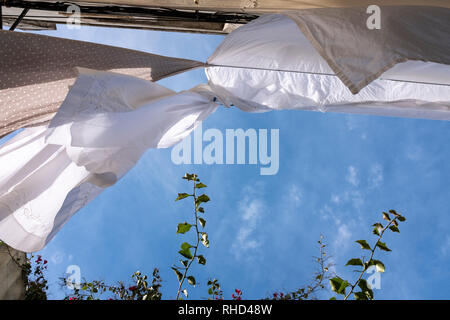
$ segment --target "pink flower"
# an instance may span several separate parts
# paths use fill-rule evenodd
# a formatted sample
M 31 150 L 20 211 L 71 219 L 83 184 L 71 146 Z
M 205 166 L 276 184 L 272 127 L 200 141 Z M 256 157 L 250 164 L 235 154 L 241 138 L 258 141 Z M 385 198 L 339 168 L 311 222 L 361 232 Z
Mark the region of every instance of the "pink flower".
M 133 291 L 137 289 L 137 287 L 136 286 L 132 286 L 128 288 L 130 289 L 128 290 Z

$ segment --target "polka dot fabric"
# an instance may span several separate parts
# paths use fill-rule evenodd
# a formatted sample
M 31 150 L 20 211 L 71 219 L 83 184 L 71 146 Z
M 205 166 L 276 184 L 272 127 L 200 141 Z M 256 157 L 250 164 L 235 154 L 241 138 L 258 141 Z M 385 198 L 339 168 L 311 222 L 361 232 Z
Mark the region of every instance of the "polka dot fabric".
M 202 62 L 168 57 L 122 48 L 103 45 L 87 42 L 52 37 L 20 32 L 0 31 L 0 138 L 22 127 L 40 125 L 51 120 L 66 96 L 77 75 L 76 67 L 118 72 L 154 81 L 195 68 L 203 66 Z

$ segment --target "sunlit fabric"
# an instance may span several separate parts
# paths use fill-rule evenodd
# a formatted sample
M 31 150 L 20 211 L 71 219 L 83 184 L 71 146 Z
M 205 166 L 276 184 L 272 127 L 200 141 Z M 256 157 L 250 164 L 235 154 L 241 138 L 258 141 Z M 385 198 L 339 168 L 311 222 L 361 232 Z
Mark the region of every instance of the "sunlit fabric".
M 232 104 L 246 111 L 253 112 L 260 112 L 283 109 L 293 109 L 368 114 L 450 120 L 450 65 L 441 63 L 410 60 L 394 65 L 389 69 L 382 72 L 378 78 L 363 86 L 357 94 L 353 93 L 334 71 L 327 61 L 301 31 L 295 21 L 284 15 L 266 15 L 234 31 L 225 39 L 208 60 L 209 66 L 206 70 L 210 85 L 226 104 Z M 391 47 L 393 57 L 371 51 L 361 53 L 365 49 L 359 47 L 360 43 L 365 44 L 356 33 L 345 37 L 348 49 L 333 42 L 324 44 L 331 47 L 327 52 L 331 52 L 333 61 L 340 61 L 342 67 L 349 79 L 361 79 L 365 82 L 385 68 L 384 59 L 396 59 L 399 51 Z M 436 46 L 412 52 L 410 56 L 422 52 L 425 56 L 429 51 L 430 60 L 435 60 L 440 56 L 444 62 L 447 57 L 450 64 L 450 52 L 449 41 L 442 41 L 449 36 L 434 39 Z M 328 22 L 320 26 L 323 17 L 320 10 L 312 10 L 317 14 L 307 22 L 319 20 L 319 26 L 326 27 Z M 446 34 L 450 34 L 450 19 L 447 19 L 445 25 Z M 350 31 L 341 30 L 342 35 L 353 30 L 349 27 Z M 446 16 L 450 16 L 449 9 Z
M 202 63 L 190 60 L 167 57 L 128 49 L 86 42 L 21 32 L 0 31 L 0 137 L 20 128 L 47 123 L 53 117 L 66 96 L 77 75 L 75 67 L 81 67 L 118 72 L 154 81 L 203 65 Z
M 151 82 L 124 75 L 83 70 L 58 112 L 49 125 L 25 129 L 0 147 L 0 238 L 9 245 L 22 251 L 29 252 L 41 250 L 71 216 L 99 194 L 107 187 L 112 185 L 133 167 L 147 148 L 163 148 L 171 146 L 183 139 L 205 118 L 218 107 L 207 93 L 203 94 L 201 88 L 178 93 Z

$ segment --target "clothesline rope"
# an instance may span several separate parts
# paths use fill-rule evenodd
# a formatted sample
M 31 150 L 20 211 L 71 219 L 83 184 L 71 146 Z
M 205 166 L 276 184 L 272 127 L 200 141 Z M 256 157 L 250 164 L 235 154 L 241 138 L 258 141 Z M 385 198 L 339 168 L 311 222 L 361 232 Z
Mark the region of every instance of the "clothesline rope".
M 325 76 L 330 76 L 337 77 L 337 74 L 325 73 L 314 72 L 300 71 L 290 70 L 276 69 L 264 68 L 236 66 L 228 65 L 216 64 L 212 64 L 206 63 L 204 68 L 213 67 L 219 67 L 232 68 L 245 69 L 265 71 L 278 72 L 285 72 L 290 73 L 305 74 Z M 401 82 L 429 85 L 434 85 L 445 86 L 450 87 L 450 84 L 430 82 L 416 81 L 408 80 L 404 80 L 385 78 L 379 78 L 378 80 L 388 81 Z

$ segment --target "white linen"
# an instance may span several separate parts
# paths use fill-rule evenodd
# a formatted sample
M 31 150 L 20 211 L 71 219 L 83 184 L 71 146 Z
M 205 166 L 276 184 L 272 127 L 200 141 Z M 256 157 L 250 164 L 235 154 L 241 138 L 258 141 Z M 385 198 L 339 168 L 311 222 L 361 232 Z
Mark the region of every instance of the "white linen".
M 450 120 L 450 66 L 431 62 L 411 61 L 401 63 L 382 74 L 380 78 L 365 87 L 357 94 L 351 93 L 299 29 L 294 21 L 284 15 L 267 15 L 239 28 L 228 35 L 208 60 L 209 65 L 206 70 L 210 85 L 226 105 L 232 104 L 247 112 L 262 112 L 283 109 L 294 109 L 354 113 Z M 439 84 L 424 83 L 431 82 Z
M 421 6 L 380 6 L 379 11 L 378 29 L 372 29 L 367 26 L 367 21 L 372 14 L 367 14 L 366 7 L 352 8 L 331 8 L 307 10 L 285 13 L 296 22 L 302 32 L 347 87 L 355 94 L 382 74 L 398 63 L 409 61 L 417 61 L 432 62 L 450 65 L 450 9 Z
M 72 215 L 129 171 L 148 148 L 163 148 L 172 146 L 187 136 L 198 124 L 216 110 L 217 104 L 213 102 L 213 95 L 226 105 L 232 104 L 247 112 L 262 112 L 281 109 L 292 109 L 357 113 L 450 120 L 450 66 L 431 62 L 409 61 L 396 65 L 356 94 L 352 94 L 302 33 L 295 22 L 285 15 L 267 15 L 233 31 L 222 43 L 208 61 L 207 74 L 210 86 L 202 86 L 183 92 L 177 93 L 154 83 L 126 75 L 81 69 L 81 73 L 49 126 L 26 129 L 0 148 L 0 239 L 18 250 L 30 252 L 42 249 Z
M 82 71 L 57 114 L 48 127 L 44 126 L 26 129 L 0 147 L 0 238 L 12 247 L 25 252 L 32 252 L 42 249 L 72 215 L 94 198 L 105 188 L 112 185 L 134 166 L 144 152 L 149 148 L 166 148 L 180 141 L 190 133 L 200 121 L 216 110 L 217 104 L 211 101 L 209 94 L 203 94 L 201 89 L 177 93 L 154 83 L 129 76 L 105 72 Z
M 100 70 L 117 72 L 154 81 L 201 66 L 202 62 L 162 56 L 139 51 L 87 42 L 22 32 L 12 32 L 4 30 L 0 30 L 0 122 L 0 138 L 18 129 L 31 126 L 48 124 L 57 111 L 77 77 L 76 67 L 82 67 Z

